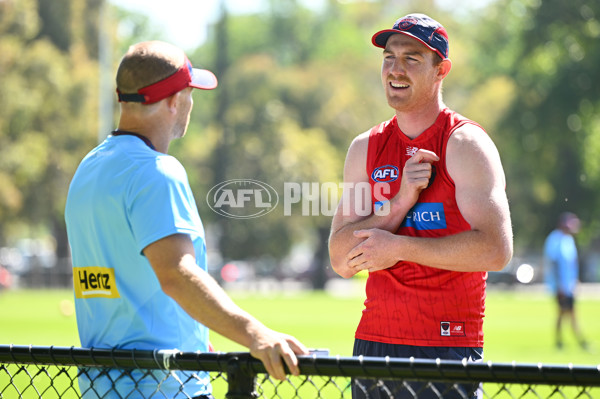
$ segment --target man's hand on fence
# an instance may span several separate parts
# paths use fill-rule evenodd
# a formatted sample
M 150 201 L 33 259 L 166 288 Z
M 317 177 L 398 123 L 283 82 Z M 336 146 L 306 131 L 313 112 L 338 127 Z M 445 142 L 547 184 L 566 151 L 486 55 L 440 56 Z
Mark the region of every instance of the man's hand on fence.
M 269 375 L 279 380 L 286 380 L 286 372 L 282 360 L 285 362 L 291 374 L 297 376 L 300 372 L 296 355 L 308 355 L 308 349 L 294 337 L 265 328 L 257 335 L 249 349 L 252 356 L 262 361 Z

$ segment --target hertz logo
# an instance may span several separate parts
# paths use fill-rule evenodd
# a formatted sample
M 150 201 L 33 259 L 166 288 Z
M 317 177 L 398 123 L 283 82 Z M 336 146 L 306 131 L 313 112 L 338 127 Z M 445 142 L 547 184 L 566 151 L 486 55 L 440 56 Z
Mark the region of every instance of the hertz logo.
M 116 284 L 114 270 L 113 268 L 101 267 L 94 266 L 92 267 L 77 267 L 73 268 L 74 289 L 76 298 L 119 298 L 120 296 Z

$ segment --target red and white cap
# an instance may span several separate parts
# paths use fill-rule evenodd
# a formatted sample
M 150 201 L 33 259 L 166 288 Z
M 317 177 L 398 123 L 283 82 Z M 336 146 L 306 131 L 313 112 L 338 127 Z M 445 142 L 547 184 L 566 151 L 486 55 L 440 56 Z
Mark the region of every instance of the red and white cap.
M 182 66 L 173 74 L 159 81 L 139 89 L 135 94 L 127 94 L 121 93 L 117 88 L 118 98 L 119 102 L 136 102 L 144 104 L 150 104 L 155 103 L 176 93 L 188 87 L 209 90 L 216 88 L 218 84 L 216 76 L 210 70 L 194 68 L 188 58 L 186 57 Z

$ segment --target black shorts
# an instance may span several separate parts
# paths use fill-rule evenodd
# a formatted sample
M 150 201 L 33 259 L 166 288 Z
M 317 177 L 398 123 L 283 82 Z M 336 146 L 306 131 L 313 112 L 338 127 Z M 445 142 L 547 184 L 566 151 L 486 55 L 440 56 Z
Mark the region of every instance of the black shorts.
M 560 293 L 558 293 L 556 297 L 560 309 L 566 311 L 572 311 L 574 308 L 574 296 L 572 295 L 567 295 Z
M 352 395 L 353 399 L 364 398 L 374 399 L 425 398 L 429 399 L 448 398 L 482 398 L 480 383 L 465 383 L 459 384 L 418 382 L 412 381 L 392 380 L 355 379 L 352 382 Z M 410 358 L 415 358 L 461 360 L 465 357 L 470 362 L 483 362 L 483 349 L 467 347 L 429 347 L 388 344 L 356 339 L 354 345 L 353 356 L 365 355 L 363 356 Z

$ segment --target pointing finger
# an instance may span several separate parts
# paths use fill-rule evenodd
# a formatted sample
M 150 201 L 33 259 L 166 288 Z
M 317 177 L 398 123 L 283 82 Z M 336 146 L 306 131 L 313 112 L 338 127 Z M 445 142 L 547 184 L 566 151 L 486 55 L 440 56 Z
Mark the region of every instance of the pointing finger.
M 415 153 L 411 159 L 412 162 L 420 163 L 422 162 L 426 162 L 431 163 L 439 161 L 439 157 L 433 152 L 428 150 L 420 149 Z

